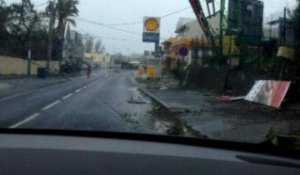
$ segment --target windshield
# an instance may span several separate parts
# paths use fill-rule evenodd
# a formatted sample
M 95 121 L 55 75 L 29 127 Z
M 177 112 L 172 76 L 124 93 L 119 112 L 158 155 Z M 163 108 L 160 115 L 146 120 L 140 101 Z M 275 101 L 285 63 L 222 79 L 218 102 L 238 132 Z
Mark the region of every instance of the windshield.
M 299 138 L 300 122 L 299 80 L 300 76 L 299 42 L 300 36 L 300 6 L 298 0 L 181 0 L 121 0 L 0 0 L 0 128 L 106 131 L 155 134 L 250 143 L 268 143 L 280 146 L 286 138 Z

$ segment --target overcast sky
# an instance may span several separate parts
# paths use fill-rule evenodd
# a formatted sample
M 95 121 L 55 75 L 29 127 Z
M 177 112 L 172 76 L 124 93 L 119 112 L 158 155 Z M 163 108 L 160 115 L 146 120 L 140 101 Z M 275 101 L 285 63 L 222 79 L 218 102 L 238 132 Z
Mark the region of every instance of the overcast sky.
M 177 22 L 180 17 L 195 18 L 195 17 L 191 8 L 187 9 L 185 8 L 190 7 L 188 0 L 80 0 L 79 11 L 80 11 L 78 20 L 76 30 L 82 33 L 90 33 L 96 36 L 103 37 L 103 42 L 105 45 L 108 53 L 121 52 L 125 54 L 134 53 L 142 53 L 146 50 L 153 50 L 155 45 L 151 44 L 143 43 L 141 34 L 143 28 L 141 23 L 138 23 L 127 25 L 121 23 L 132 23 L 142 21 L 144 16 L 163 16 L 184 9 L 186 9 L 168 17 L 162 18 L 161 23 L 161 36 L 165 38 L 176 35 L 174 33 Z M 263 0 L 265 5 L 265 17 L 276 16 L 283 13 L 284 6 L 292 8 L 296 5 L 296 0 Z M 46 7 L 43 4 L 47 2 L 47 0 L 32 0 L 32 2 L 38 6 L 37 9 L 42 10 Z M 83 21 L 86 20 L 109 25 L 109 28 L 85 22 Z M 112 27 L 132 32 L 133 34 L 111 29 L 110 27 Z M 22 0 L 5 0 L 8 4 L 12 2 L 19 2 Z M 216 0 L 216 6 L 219 7 L 219 0 Z M 110 25 L 112 24 L 122 24 L 120 25 Z M 199 1 L 204 2 L 204 0 Z

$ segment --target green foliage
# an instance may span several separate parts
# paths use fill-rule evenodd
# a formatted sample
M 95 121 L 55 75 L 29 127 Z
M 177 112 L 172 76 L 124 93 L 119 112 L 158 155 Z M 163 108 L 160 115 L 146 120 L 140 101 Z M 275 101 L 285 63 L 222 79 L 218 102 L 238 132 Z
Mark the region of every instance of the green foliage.
M 278 139 L 277 135 L 274 130 L 275 129 L 271 128 L 270 129 L 267 134 L 266 137 L 269 142 L 274 145 L 278 145 Z
M 7 24 L 11 34 L 20 41 L 22 45 L 28 44 L 30 35 L 31 35 L 33 30 L 35 30 L 40 19 L 37 12 L 34 10 L 33 5 L 29 0 L 23 0 L 22 3 L 13 3 L 10 7 L 9 20 L 8 24 Z
M 8 20 L 9 9 L 5 6 L 5 4 L 3 0 L 1 0 L 0 3 L 0 41 L 1 41 L 0 44 L 0 52 L 2 47 L 3 48 L 6 47 L 4 42 L 3 41 L 8 40 L 7 39 L 7 29 L 6 25 Z
M 35 10 L 33 5 L 30 0 L 23 0 L 19 3 L 14 3 L 6 7 L 5 1 L 1 0 L 0 3 L 0 54 L 26 58 L 27 51 L 30 47 L 32 51 L 32 59 L 46 59 L 46 54 L 47 44 L 46 42 L 48 37 L 47 28 L 43 23 L 43 15 Z
M 45 17 L 49 17 L 49 6 L 45 12 L 38 13 L 34 8 L 34 6 L 31 2 L 31 0 L 21 0 L 21 2 L 12 3 L 11 5 L 7 6 L 4 0 L 0 0 L 0 54 L 19 57 L 26 58 L 27 52 L 30 47 L 32 51 L 32 59 L 47 59 L 48 33 L 48 21 L 47 23 L 44 21 Z M 74 25 L 76 25 L 75 21 L 73 17 L 78 15 L 78 10 L 77 6 L 79 2 L 78 0 L 58 0 L 58 1 L 54 8 L 55 12 L 56 19 L 58 23 L 56 35 L 54 37 L 54 57 L 57 59 L 62 57 L 62 52 L 65 29 L 67 23 Z
M 68 23 L 75 26 L 77 24 L 76 23 L 73 17 L 77 16 L 79 12 L 77 6 L 79 3 L 79 1 L 77 0 L 58 0 L 58 1 L 55 8 L 56 10 L 56 16 L 58 23 L 58 25 L 56 29 L 57 32 L 55 33 L 57 34 L 55 38 L 55 44 L 57 48 L 55 50 L 55 55 L 56 59 L 60 59 L 62 58 L 63 48 L 64 35 L 65 33 L 66 27 Z
M 79 1 L 77 0 L 58 0 L 56 7 L 57 11 L 57 16 L 58 24 L 57 29 L 60 39 L 63 39 L 64 34 L 67 23 L 69 23 L 75 26 L 76 24 L 75 20 L 72 18 L 78 15 L 79 11 L 77 7 L 77 6 L 79 3 Z
M 89 34 L 85 34 L 84 36 L 85 44 L 84 42 L 85 46 L 85 52 L 90 53 L 94 52 L 93 51 L 94 43 L 95 38 Z M 96 50 L 96 46 L 95 44 L 95 48 Z

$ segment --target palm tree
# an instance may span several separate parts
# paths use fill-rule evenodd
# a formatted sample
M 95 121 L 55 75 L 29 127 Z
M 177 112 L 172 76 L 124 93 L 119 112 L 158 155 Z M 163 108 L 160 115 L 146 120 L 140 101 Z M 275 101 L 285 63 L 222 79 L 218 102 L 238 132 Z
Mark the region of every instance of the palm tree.
M 300 0 L 297 0 L 297 5 L 294 11 L 294 13 L 292 19 L 294 26 L 294 31 L 296 39 L 296 45 L 295 43 L 296 53 L 296 58 L 299 58 L 300 54 L 299 45 L 300 47 Z M 299 71 L 298 69 L 299 75 L 300 73 L 300 59 L 297 60 L 298 66 Z
M 56 31 L 57 29 L 57 35 L 59 46 L 59 57 L 62 58 L 62 50 L 66 27 L 68 23 L 75 26 L 76 24 L 76 23 L 73 17 L 77 16 L 79 12 L 77 6 L 79 3 L 79 1 L 77 0 L 58 0 L 57 4 L 56 5 L 57 15 L 58 25 Z

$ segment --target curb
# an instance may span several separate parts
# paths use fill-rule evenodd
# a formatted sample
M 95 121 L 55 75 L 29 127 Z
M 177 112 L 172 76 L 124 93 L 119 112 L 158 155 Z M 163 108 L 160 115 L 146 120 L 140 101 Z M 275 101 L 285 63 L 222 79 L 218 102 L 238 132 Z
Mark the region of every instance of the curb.
M 147 90 L 143 88 L 139 88 L 139 90 L 148 96 L 152 99 L 157 102 L 162 106 L 168 110 L 169 110 L 169 112 L 171 107 L 166 103 L 161 100 L 155 96 L 150 92 Z
M 143 88 L 139 88 L 139 90 L 148 96 L 155 101 L 159 103 L 159 104 L 170 112 L 175 113 L 181 113 L 202 112 L 203 110 L 204 109 L 194 110 L 193 110 L 185 108 L 181 108 L 173 107 L 161 100 L 154 95 L 150 92 L 147 90 Z

